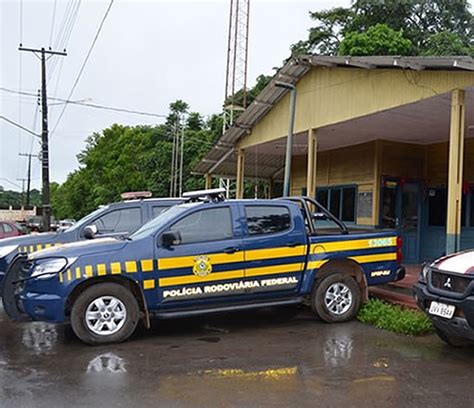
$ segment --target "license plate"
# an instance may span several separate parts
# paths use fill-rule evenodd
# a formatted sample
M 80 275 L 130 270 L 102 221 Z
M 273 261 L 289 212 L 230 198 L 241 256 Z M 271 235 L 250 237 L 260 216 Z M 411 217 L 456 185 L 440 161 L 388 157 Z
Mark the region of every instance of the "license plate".
M 433 315 L 439 316 L 447 319 L 451 319 L 453 317 L 455 309 L 455 306 L 437 302 L 433 301 L 432 301 L 429 309 L 429 313 Z

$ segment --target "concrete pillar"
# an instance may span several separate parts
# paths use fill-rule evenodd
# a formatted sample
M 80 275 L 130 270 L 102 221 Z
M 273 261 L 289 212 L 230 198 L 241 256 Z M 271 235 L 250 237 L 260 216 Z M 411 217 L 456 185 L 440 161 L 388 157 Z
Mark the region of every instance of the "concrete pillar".
M 208 173 L 205 176 L 205 189 L 211 189 L 212 187 L 212 175 Z
M 243 198 L 244 190 L 244 161 L 245 157 L 244 150 L 242 149 L 238 149 L 237 152 L 237 170 L 236 191 L 236 197 L 237 199 L 241 199 Z
M 462 191 L 464 147 L 465 109 L 465 91 L 457 89 L 452 91 L 451 104 L 450 134 L 449 147 L 448 176 L 448 195 L 447 218 L 446 243 L 446 253 L 449 254 L 460 250 L 461 223 Z
M 309 129 L 308 133 L 308 137 L 307 166 L 307 196 L 308 196 L 314 199 L 316 196 L 316 188 L 317 166 L 317 138 L 316 129 Z

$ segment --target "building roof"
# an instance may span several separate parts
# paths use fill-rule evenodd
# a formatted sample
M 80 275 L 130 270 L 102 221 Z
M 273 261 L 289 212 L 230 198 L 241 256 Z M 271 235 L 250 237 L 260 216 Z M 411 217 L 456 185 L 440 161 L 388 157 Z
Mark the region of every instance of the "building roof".
M 211 173 L 228 158 L 233 155 L 236 142 L 251 130 L 283 97 L 289 91 L 284 88 L 276 87 L 275 82 L 284 82 L 295 84 L 313 67 L 341 67 L 369 69 L 405 69 L 417 71 L 430 70 L 453 71 L 474 71 L 474 58 L 467 56 L 433 57 L 372 56 L 358 57 L 324 56 L 307 55 L 292 58 L 279 70 L 269 83 L 239 117 L 233 126 L 224 133 L 215 145 L 195 167 L 194 172 L 198 174 Z

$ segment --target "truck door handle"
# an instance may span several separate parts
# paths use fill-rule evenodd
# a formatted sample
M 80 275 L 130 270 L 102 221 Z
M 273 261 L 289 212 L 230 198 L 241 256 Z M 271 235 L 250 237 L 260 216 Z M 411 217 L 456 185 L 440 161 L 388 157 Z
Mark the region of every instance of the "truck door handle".
M 236 247 L 229 247 L 225 249 L 224 248 L 224 252 L 227 254 L 232 254 L 238 251 L 240 249 Z
M 287 243 L 287 246 L 290 247 L 295 247 L 302 244 L 298 243 L 300 242 L 293 241 L 291 241 Z

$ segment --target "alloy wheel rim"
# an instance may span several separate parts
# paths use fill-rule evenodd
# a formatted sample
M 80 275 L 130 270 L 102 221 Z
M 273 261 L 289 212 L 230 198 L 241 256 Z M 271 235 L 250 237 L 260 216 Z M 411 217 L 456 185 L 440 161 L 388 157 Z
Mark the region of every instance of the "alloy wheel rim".
M 90 303 L 85 312 L 85 320 L 88 329 L 96 335 L 105 336 L 111 335 L 116 333 L 124 326 L 127 316 L 127 312 L 124 303 L 119 299 L 113 296 L 101 296 Z
M 347 312 L 350 308 L 352 304 L 352 294 L 349 287 L 344 283 L 340 282 L 336 282 L 328 287 L 325 293 L 324 299 L 326 307 L 329 311 L 331 313 L 338 316 L 343 314 Z

